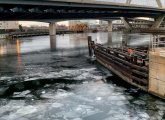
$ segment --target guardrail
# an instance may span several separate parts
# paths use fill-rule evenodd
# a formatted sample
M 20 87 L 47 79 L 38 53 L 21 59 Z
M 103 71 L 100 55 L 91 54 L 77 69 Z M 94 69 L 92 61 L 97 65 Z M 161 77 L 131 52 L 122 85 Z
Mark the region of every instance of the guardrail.
M 143 7 L 152 8 L 165 9 L 165 4 L 160 0 L 117 0 L 119 1 L 115 0 L 117 1 L 111 0 L 54 0 L 52 1 L 67 2 L 82 3 L 95 4 L 110 5 L 119 5 L 124 6 L 139 7 Z
M 156 48 L 160 48 L 160 47 L 164 49 L 165 49 L 165 35 L 154 35 L 151 37 L 150 44 L 152 51 L 156 50 L 154 49 Z

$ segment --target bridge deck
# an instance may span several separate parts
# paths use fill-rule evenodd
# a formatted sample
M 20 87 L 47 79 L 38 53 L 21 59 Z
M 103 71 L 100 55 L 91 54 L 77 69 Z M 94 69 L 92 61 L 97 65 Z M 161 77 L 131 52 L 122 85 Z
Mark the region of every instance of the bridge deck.
M 108 19 L 116 17 L 126 17 L 130 18 L 135 17 L 152 17 L 156 18 L 161 15 L 165 13 L 161 0 L 156 0 L 154 1 L 158 4 L 155 6 L 146 6 L 142 4 L 139 5 L 135 4 L 134 0 L 121 0 L 125 2 L 115 2 L 111 0 L 108 2 L 105 0 L 39 0 L 41 1 L 35 0 L 1 0 L 0 3 L 0 20 L 32 20 L 41 21 L 45 20 L 49 21 L 54 20 L 58 20 L 79 19 Z

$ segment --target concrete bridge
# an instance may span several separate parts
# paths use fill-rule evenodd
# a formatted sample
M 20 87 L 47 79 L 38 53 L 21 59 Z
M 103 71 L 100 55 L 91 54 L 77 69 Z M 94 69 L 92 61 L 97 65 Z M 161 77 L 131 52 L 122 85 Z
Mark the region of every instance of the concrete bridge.
M 112 2 L 105 2 L 106 0 L 53 0 L 0 0 L 0 20 L 24 20 L 45 21 L 63 20 L 74 19 L 106 19 L 120 17 L 152 17 L 156 18 L 165 13 L 164 8 L 164 6 L 161 0 L 151 0 L 147 3 L 143 5 L 143 0 L 138 0 L 138 2 L 139 3 L 133 2 L 136 0 L 119 0 L 119 2 L 113 2 L 115 0 L 107 0 Z M 153 2 L 153 6 L 149 4 Z M 151 1 L 156 1 L 154 2 Z
M 133 31 L 137 31 L 142 30 L 142 32 L 145 28 L 145 32 L 149 32 L 151 31 L 156 33 L 160 33 L 157 31 L 165 32 L 165 21 L 162 21 L 159 26 L 158 28 L 158 25 L 156 29 L 156 27 L 154 28 L 152 28 L 155 22 L 154 19 L 150 19 L 146 20 L 148 19 L 142 19 L 135 18 L 131 19 L 127 19 L 127 21 L 129 24 L 129 28 L 125 28 L 127 27 L 123 24 L 125 23 L 119 23 L 121 24 L 117 23 L 118 24 L 114 23 L 113 24 L 113 28 L 114 30 L 118 30 L 123 29 L 121 30 L 125 29 Z
M 55 21 L 59 21 L 73 19 L 94 19 L 107 20 L 109 24 L 108 26 L 108 30 L 112 32 L 112 21 L 111 19 L 117 18 L 121 18 L 123 22 L 127 29 L 131 29 L 132 28 L 127 19 L 127 18 L 142 17 L 150 17 L 155 19 L 155 21 L 151 27 L 151 29 L 159 28 L 159 27 L 165 16 L 165 3 L 163 3 L 163 0 L 149 0 L 149 2 L 144 0 L 117 0 L 119 1 L 113 0 L 0 0 L 0 20 L 21 20 L 46 21 L 50 23 L 49 27 L 50 29 L 50 35 L 52 39 L 56 34 L 56 28 Z

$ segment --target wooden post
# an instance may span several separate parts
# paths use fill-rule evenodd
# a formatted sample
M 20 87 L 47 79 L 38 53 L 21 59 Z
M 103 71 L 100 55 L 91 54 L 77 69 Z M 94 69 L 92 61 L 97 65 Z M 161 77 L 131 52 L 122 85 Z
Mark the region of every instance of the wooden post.
M 89 55 L 91 58 L 92 54 L 92 47 L 91 49 L 92 46 L 91 45 L 92 37 L 90 36 L 88 36 L 88 45 Z

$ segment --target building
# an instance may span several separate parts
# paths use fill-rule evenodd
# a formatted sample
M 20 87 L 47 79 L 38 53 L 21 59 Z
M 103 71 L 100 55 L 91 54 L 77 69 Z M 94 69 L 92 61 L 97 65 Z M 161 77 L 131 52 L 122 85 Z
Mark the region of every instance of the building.
M 102 26 L 109 24 L 108 23 L 108 22 L 103 20 L 99 20 L 99 25 Z
M 13 32 L 18 30 L 19 29 L 19 25 L 18 21 L 0 21 L 0 39 L 5 38 L 7 37 L 9 32 Z
M 69 23 L 69 30 L 73 31 L 78 32 L 86 31 L 88 29 L 88 25 L 87 21 L 81 20 L 70 20 Z
M 15 30 L 19 29 L 19 25 L 18 21 L 0 21 L 0 30 Z
M 82 24 L 83 23 L 89 25 L 87 26 L 94 25 L 98 25 L 99 23 L 99 21 L 97 20 L 73 20 L 69 21 L 69 23 L 70 26 L 77 24 Z

